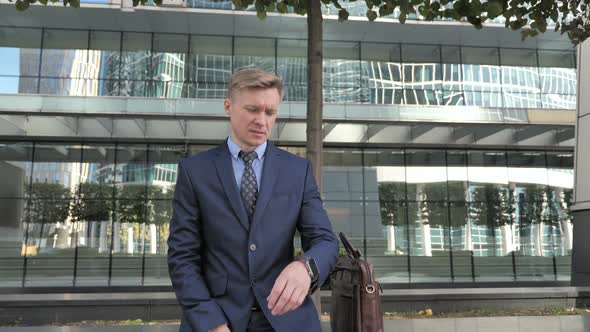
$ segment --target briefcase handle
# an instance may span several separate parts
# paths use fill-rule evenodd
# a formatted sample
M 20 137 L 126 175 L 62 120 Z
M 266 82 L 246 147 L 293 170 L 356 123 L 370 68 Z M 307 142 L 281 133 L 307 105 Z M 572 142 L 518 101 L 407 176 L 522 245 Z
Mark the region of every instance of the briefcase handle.
M 339 235 L 341 241 L 348 255 L 349 256 L 353 258 L 359 258 L 361 257 L 361 253 L 355 248 L 354 248 L 344 233 L 340 232 Z

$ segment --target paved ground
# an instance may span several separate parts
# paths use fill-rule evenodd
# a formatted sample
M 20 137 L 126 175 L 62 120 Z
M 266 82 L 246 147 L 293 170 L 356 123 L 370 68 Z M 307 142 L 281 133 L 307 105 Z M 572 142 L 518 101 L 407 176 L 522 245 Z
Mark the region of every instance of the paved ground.
M 391 320 L 385 320 L 385 332 L 430 332 L 434 331 L 441 332 L 564 332 L 590 332 L 590 315 L 585 316 L 566 316 L 504 317 L 466 318 L 426 319 Z M 165 326 L 128 326 L 106 327 L 50 327 L 44 326 L 40 327 L 0 328 L 0 332 L 178 332 L 178 325 L 169 325 Z M 329 327 L 324 322 L 324 332 L 330 332 Z

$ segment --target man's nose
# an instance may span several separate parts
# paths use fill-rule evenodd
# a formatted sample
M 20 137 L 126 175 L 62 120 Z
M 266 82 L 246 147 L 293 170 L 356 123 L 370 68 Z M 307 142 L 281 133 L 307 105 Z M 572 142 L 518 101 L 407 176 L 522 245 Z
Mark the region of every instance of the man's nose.
M 265 121 L 264 122 L 265 116 L 265 112 L 257 112 L 255 117 L 255 121 L 257 124 L 264 125 Z

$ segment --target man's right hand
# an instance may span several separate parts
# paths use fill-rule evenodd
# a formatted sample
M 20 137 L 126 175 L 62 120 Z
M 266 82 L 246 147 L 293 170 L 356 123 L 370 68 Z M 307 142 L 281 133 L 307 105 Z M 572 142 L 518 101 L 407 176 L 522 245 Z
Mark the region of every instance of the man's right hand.
M 212 332 L 231 332 L 227 325 L 228 324 L 222 324 L 211 330 L 209 331 Z

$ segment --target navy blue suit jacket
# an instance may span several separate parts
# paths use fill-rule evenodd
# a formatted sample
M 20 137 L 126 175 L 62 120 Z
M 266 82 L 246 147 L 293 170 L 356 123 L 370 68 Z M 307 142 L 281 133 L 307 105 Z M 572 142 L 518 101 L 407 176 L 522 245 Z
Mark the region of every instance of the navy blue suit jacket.
M 302 331 L 311 332 L 322 331 L 315 308 L 309 296 L 298 309 L 279 316 L 273 316 L 267 308 L 267 298 L 279 274 L 293 259 L 293 239 L 297 229 L 300 233 L 304 252 L 315 259 L 320 271 L 319 282 L 323 284 L 338 256 L 338 242 L 322 204 L 310 162 L 273 146 L 269 143 L 266 150 L 258 199 L 253 220 L 250 224 L 235 181 L 229 150 L 226 143 L 218 147 L 183 160 L 179 164 L 170 229 L 168 259 L 169 271 L 178 301 L 183 310 L 180 332 L 205 332 L 227 322 L 232 332 L 241 332 L 245 331 L 255 299 L 260 305 L 266 317 L 277 332 Z

